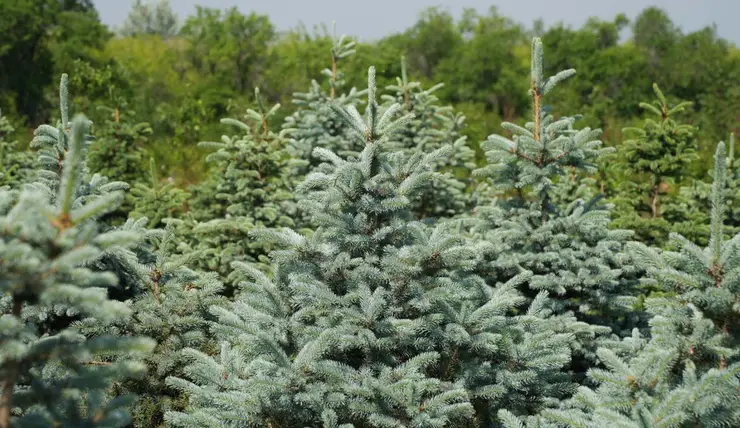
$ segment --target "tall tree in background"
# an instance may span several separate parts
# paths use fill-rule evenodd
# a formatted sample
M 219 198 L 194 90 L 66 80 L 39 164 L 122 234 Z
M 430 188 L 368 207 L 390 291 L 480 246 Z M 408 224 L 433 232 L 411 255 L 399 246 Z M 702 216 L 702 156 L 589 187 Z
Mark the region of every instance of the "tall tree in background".
M 632 29 L 633 34 L 632 38 L 635 44 L 646 53 L 649 67 L 647 71 L 652 79 L 656 79 L 663 70 L 660 66 L 674 48 L 680 36 L 680 33 L 665 11 L 656 7 L 649 7 L 642 11 L 636 18 L 633 24 Z
M 193 66 L 202 73 L 212 79 L 226 79 L 233 91 L 243 94 L 260 83 L 259 78 L 264 69 L 269 43 L 274 39 L 276 30 L 268 17 L 252 12 L 245 16 L 235 7 L 222 11 L 197 5 L 196 14 L 187 18 L 181 32 L 183 36 L 189 43 L 187 55 Z
M 100 20 L 90 0 L 18 0 L 0 2 L 0 32 L 3 36 L 0 42 L 0 68 L 3 72 L 0 76 L 0 108 L 36 124 L 46 120 L 52 104 L 43 96 L 54 82 L 54 76 L 70 70 L 74 59 L 94 60 L 95 52 L 99 51 L 110 37 L 110 33 Z
M 527 71 L 526 38 L 523 29 L 508 18 L 500 14 L 495 7 L 491 7 L 486 15 L 481 15 L 472 10 L 467 10 L 459 24 L 462 37 L 468 41 L 457 49 L 440 63 L 437 80 L 445 82 L 446 86 L 439 92 L 452 102 L 473 101 L 484 104 L 487 110 L 492 111 L 505 120 L 512 120 L 525 112 L 528 107 L 525 88 L 519 76 Z
M 432 7 L 421 12 L 416 23 L 403 34 L 406 53 L 410 68 L 428 80 L 434 79 L 437 74 L 436 69 L 442 62 L 457 51 L 463 45 L 463 34 L 459 31 L 452 15 L 448 12 L 442 10 L 438 7 Z
M 174 36 L 178 33 L 178 18 L 172 9 L 169 0 L 133 0 L 129 14 L 120 31 L 122 35 L 127 36 L 150 35 L 157 35 L 165 40 Z

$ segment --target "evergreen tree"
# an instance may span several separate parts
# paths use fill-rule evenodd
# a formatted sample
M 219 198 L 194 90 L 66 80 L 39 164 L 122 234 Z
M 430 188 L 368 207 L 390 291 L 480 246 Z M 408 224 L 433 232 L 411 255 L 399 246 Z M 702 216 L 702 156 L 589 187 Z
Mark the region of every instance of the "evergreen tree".
M 691 106 L 691 102 L 680 102 L 671 106 L 658 86 L 654 83 L 653 88 L 656 98 L 651 104 L 643 102 L 639 106 L 657 119 L 647 118 L 642 128 L 624 128 L 625 133 L 634 135 L 633 139 L 625 141 L 620 148 L 620 166 L 618 170 L 622 176 L 621 185 L 615 200 L 617 209 L 614 226 L 634 230 L 636 239 L 649 244 L 664 245 L 671 230 L 671 219 L 664 216 L 662 205 L 667 202 L 664 197 L 671 187 L 680 185 L 692 163 L 698 159 L 697 152 L 698 146 L 693 126 L 676 122 L 675 116 Z
M 679 252 L 657 250 L 636 242 L 630 244 L 636 260 L 648 271 L 648 280 L 659 289 L 644 304 L 652 316 L 650 338 L 646 340 L 636 333 L 615 350 L 607 348 L 600 349 L 598 355 L 605 368 L 591 368 L 589 378 L 599 386 L 595 390 L 585 387 L 561 409 L 545 411 L 541 416 L 528 420 L 527 427 L 580 427 L 619 426 L 641 428 L 666 427 L 698 427 L 737 426 L 740 422 L 740 339 L 738 298 L 740 294 L 740 258 L 738 250 L 740 234 L 726 240 L 723 233 L 725 211 L 726 157 L 724 143 L 719 143 L 715 155 L 714 181 L 712 186 L 711 233 L 709 245 L 703 249 L 682 236 L 674 233 L 670 236 Z M 526 425 L 503 411 L 502 416 L 508 420 L 507 427 L 522 427 Z
M 513 134 L 512 138 L 492 134 L 482 145 L 490 165 L 475 171 L 477 175 L 488 177 L 500 195 L 498 199 L 476 208 L 472 230 L 474 236 L 488 244 L 481 262 L 476 268 L 480 275 L 490 281 L 504 281 L 525 273 L 531 276 L 520 284 L 520 291 L 531 300 L 544 290 L 552 296 L 552 310 L 557 314 L 573 313 L 581 320 L 591 324 L 591 335 L 581 336 L 588 343 L 573 343 L 574 348 L 589 355 L 593 352 L 593 333 L 608 333 L 612 327 L 618 332 L 628 332 L 639 320 L 631 309 L 638 282 L 639 272 L 623 249 L 631 233 L 625 230 L 609 230 L 611 206 L 598 203 L 598 195 L 591 199 L 580 199 L 584 184 L 577 174 L 593 172 L 596 159 L 609 151 L 598 139 L 601 130 L 573 128 L 578 116 L 555 119 L 545 104 L 546 97 L 557 85 L 575 74 L 575 70 L 564 70 L 545 80 L 542 45 L 539 39 L 535 38 L 532 45 L 531 89 L 533 119 L 522 127 L 505 121 L 501 126 Z
M 147 272 L 146 289 L 125 302 L 133 314 L 131 318 L 117 320 L 113 325 L 102 328 L 98 319 L 88 318 L 79 323 L 81 331 L 90 336 L 113 330 L 120 335 L 134 336 L 145 335 L 156 340 L 158 344 L 145 360 L 148 367 L 147 376 L 122 382 L 115 386 L 116 394 L 136 394 L 137 401 L 133 411 L 134 426 L 149 427 L 162 426 L 164 412 L 170 410 L 183 410 L 184 398 L 163 383 L 168 376 L 181 375 L 185 361 L 180 351 L 187 346 L 210 353 L 217 348 L 207 330 L 210 318 L 209 308 L 214 305 L 222 305 L 224 298 L 219 295 L 223 288 L 215 273 L 199 273 L 187 267 L 200 257 L 199 252 L 179 256 L 171 254 L 171 249 L 176 247 L 175 221 L 170 221 L 165 230 L 150 231 L 147 246 L 138 258 Z M 140 228 L 146 223 L 146 217 L 138 221 Z
M 203 142 L 198 146 L 216 150 L 205 159 L 213 165 L 213 175 L 204 186 L 196 188 L 197 192 L 192 202 L 193 217 L 201 222 L 194 225 L 190 239 L 193 243 L 193 248 L 205 251 L 203 261 L 199 266 L 217 271 L 226 277 L 232 261 L 265 262 L 270 248 L 248 239 L 248 232 L 254 228 L 293 227 L 296 208 L 292 192 L 292 180 L 289 168 L 289 155 L 285 147 L 287 142 L 285 135 L 291 130 L 285 129 L 278 133 L 272 132 L 269 127 L 270 120 L 278 110 L 279 104 L 267 109 L 258 89 L 254 89 L 257 109 L 248 109 L 244 121 L 233 119 L 222 119 L 222 123 L 237 128 L 239 135 L 224 135 L 221 142 Z
M 148 227 L 156 227 L 161 225 L 164 219 L 175 217 L 176 215 L 184 210 L 184 205 L 190 194 L 179 188 L 175 184 L 171 182 L 162 183 L 158 175 L 158 170 L 156 162 L 154 158 L 150 158 L 150 179 L 148 184 L 140 183 L 136 183 L 131 190 L 131 194 L 135 201 L 134 209 L 130 214 L 131 218 L 135 219 L 144 217 L 148 218 Z
M 14 140 L 15 129 L 9 122 L 7 117 L 0 112 L 0 187 L 4 186 L 17 187 L 28 179 L 32 170 L 33 162 L 33 155 L 29 152 L 21 151 L 18 146 L 18 141 Z
M 61 306 L 67 313 L 96 316 L 104 324 L 130 316 L 130 311 L 124 304 L 108 299 L 106 288 L 116 285 L 117 277 L 112 271 L 95 271 L 90 266 L 107 253 L 132 246 L 141 238 L 138 234 L 121 231 L 99 232 L 98 217 L 122 203 L 121 187 L 115 183 L 91 193 L 86 182 L 84 159 L 89 141 L 87 134 L 89 123 L 83 116 L 68 121 L 66 74 L 61 86 L 61 121 L 57 127 L 42 125 L 36 131 L 34 145 L 41 148 L 39 159 L 42 167 L 36 180 L 19 193 L 5 189 L 0 190 L 0 311 L 0 380 L 0 427 L 81 426 L 125 426 L 131 418 L 125 408 L 132 402 L 132 396 L 121 396 L 108 400 L 108 389 L 112 381 L 140 374 L 145 368 L 137 359 L 139 355 L 149 353 L 155 344 L 150 339 L 104 335 L 87 338 L 73 324 L 57 325 L 52 329 L 44 328 L 37 315 Z M 95 358 L 101 354 L 122 356 L 117 362 L 100 361 Z
M 331 51 L 331 67 L 321 71 L 327 81 L 322 85 L 316 80 L 312 80 L 308 92 L 294 94 L 293 102 L 298 108 L 292 115 L 287 117 L 283 125 L 287 129 L 291 129 L 291 140 L 288 147 L 293 163 L 293 175 L 298 178 L 304 177 L 315 167 L 321 163 L 319 158 L 312 157 L 315 148 L 319 147 L 334 151 L 341 156 L 357 155 L 364 147 L 351 136 L 352 132 L 342 120 L 335 115 L 332 109 L 333 104 L 346 107 L 360 105 L 365 92 L 352 88 L 347 92 L 341 92 L 346 83 L 344 74 L 339 67 L 341 61 L 355 53 L 355 42 L 351 41 L 344 35 L 337 37 L 335 24 Z
M 88 169 L 113 180 L 125 182 L 130 186 L 134 187 L 138 184 L 146 181 L 147 176 L 144 161 L 146 152 L 142 146 L 153 131 L 148 123 L 133 123 L 134 112 L 129 110 L 125 102 L 116 99 L 118 105 L 114 108 L 102 106 L 97 107 L 106 115 L 105 121 L 93 130 L 96 137 L 95 143 L 91 145 L 87 158 Z M 126 194 L 125 202 L 117 211 L 107 216 L 106 221 L 113 223 L 123 223 L 128 215 L 132 211 L 136 201 L 134 194 L 130 192 Z
M 393 94 L 380 97 L 389 105 L 396 103 L 401 104 L 407 112 L 414 114 L 414 118 L 389 137 L 390 149 L 404 150 L 411 154 L 416 151 L 431 152 L 446 144 L 452 144 L 453 150 L 450 158 L 444 158 L 436 170 L 445 173 L 442 180 L 431 183 L 428 189 L 420 194 L 420 198 L 414 201 L 415 211 L 420 218 L 437 217 L 451 217 L 471 209 L 470 198 L 467 192 L 471 186 L 471 178 L 458 179 L 457 176 L 470 177 L 470 173 L 475 167 L 475 152 L 467 145 L 466 137 L 461 135 L 464 124 L 465 116 L 454 112 L 450 106 L 443 107 L 438 105 L 439 101 L 434 92 L 444 85 L 440 84 L 424 90 L 419 82 L 410 82 L 407 75 L 405 58 L 402 58 L 402 75 L 397 80 L 397 84 L 385 88 Z
M 148 123 L 133 123 L 135 113 L 127 108 L 126 102 L 121 102 L 114 108 L 100 106 L 99 109 L 106 115 L 106 120 L 100 125 L 95 127 L 95 143 L 91 145 L 88 155 L 87 163 L 90 170 L 115 180 L 125 182 L 132 186 L 146 180 L 145 158 L 146 153 L 142 145 L 147 142 L 148 135 L 152 134 L 152 129 Z
M 573 390 L 567 375 L 557 371 L 569 361 L 576 320 L 549 317 L 545 292 L 527 308 L 515 289 L 518 279 L 492 287 L 468 272 L 477 264 L 477 248 L 452 230 L 452 223 L 439 223 L 433 228 L 415 220 L 411 202 L 429 180 L 441 177 L 432 168 L 452 152 L 449 144 L 429 153 L 387 152 L 388 137 L 411 119 L 397 103 L 382 112 L 375 98 L 374 69 L 369 72 L 368 106 L 364 118 L 353 108 L 332 107 L 365 146 L 359 155 L 344 159 L 324 147 L 313 150 L 325 163 L 309 175 L 298 190 L 307 193 L 303 202 L 319 227 L 309 238 L 286 228 L 281 231 L 265 229 L 254 233 L 258 238 L 280 243 L 283 248 L 270 254 L 275 267 L 271 278 L 248 264 L 235 262 L 234 278 L 242 281 L 241 292 L 231 306 L 211 310 L 219 318 L 212 331 L 224 344 L 216 357 L 189 348 L 185 352 L 192 360 L 185 378 L 170 378 L 169 382 L 189 395 L 188 411 L 167 413 L 166 420 L 174 426 L 191 427 L 225 426 L 422 427 L 492 426 L 496 408 L 510 407 L 531 413 Z

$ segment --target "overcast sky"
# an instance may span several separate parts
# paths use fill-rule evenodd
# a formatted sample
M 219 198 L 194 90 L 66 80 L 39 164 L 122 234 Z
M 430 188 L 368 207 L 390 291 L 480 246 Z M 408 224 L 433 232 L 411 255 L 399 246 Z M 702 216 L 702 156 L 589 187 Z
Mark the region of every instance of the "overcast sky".
M 458 17 L 464 8 L 474 8 L 484 13 L 493 3 L 505 15 L 529 27 L 534 19 L 541 17 L 547 25 L 561 21 L 576 27 L 581 25 L 589 17 L 594 16 L 605 19 L 611 19 L 618 13 L 624 13 L 632 19 L 644 8 L 653 5 L 666 10 L 673 21 L 686 33 L 715 23 L 720 36 L 740 45 L 740 0 L 500 0 L 496 1 L 486 0 L 171 0 L 171 4 L 182 20 L 194 11 L 196 3 L 216 8 L 236 6 L 244 12 L 255 11 L 268 15 L 279 30 L 290 29 L 302 22 L 309 28 L 317 24 L 337 21 L 337 31 L 366 40 L 371 40 L 406 29 L 414 23 L 420 10 L 428 6 L 443 6 Z M 124 22 L 130 6 L 131 0 L 94 0 L 102 19 L 107 25 L 118 26 Z

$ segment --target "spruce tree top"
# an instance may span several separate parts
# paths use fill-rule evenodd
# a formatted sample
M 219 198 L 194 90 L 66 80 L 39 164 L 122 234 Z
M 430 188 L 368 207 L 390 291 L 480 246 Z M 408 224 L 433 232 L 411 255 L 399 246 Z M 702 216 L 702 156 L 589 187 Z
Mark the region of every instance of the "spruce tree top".
M 303 177 L 313 168 L 322 162 L 313 156 L 313 149 L 320 147 L 334 151 L 341 156 L 357 155 L 364 146 L 349 136 L 345 123 L 332 112 L 330 105 L 337 104 L 341 106 L 358 105 L 362 103 L 361 96 L 365 95 L 365 90 L 359 91 L 353 87 L 347 92 L 341 92 L 346 83 L 340 67 L 341 61 L 355 53 L 355 43 L 343 35 L 337 38 L 335 25 L 330 49 L 331 66 L 321 72 L 328 82 L 325 86 L 313 79 L 309 90 L 304 93 L 295 93 L 293 101 L 299 109 L 285 120 L 284 128 L 291 129 L 292 140 L 288 146 L 294 164 L 293 175 Z
M 651 116 L 646 119 L 643 128 L 629 127 L 624 129 L 625 134 L 630 134 L 635 136 L 623 143 L 622 153 L 625 161 L 624 166 L 626 174 L 651 174 L 658 180 L 669 178 L 677 181 L 683 176 L 690 164 L 698 158 L 696 151 L 697 147 L 693 134 L 696 130 L 692 125 L 676 123 L 674 116 L 684 111 L 693 104 L 689 102 L 680 102 L 671 106 L 657 84 L 653 84 L 653 89 L 656 99 L 651 103 L 642 102 L 638 105 Z
M 544 77 L 544 55 L 540 38 L 534 38 L 532 44 L 531 84 L 529 92 L 532 102 L 533 120 L 521 126 L 508 122 L 501 123 L 503 128 L 513 133 L 512 139 L 499 135 L 490 135 L 483 145 L 489 165 L 476 171 L 477 175 L 490 177 L 494 184 L 504 191 L 516 190 L 521 200 L 526 199 L 527 190 L 533 193 L 539 204 L 545 217 L 552 208 L 549 201 L 549 191 L 557 177 L 565 176 L 571 167 L 591 172 L 596 169 L 595 161 L 597 157 L 613 149 L 602 147 L 602 142 L 597 139 L 601 131 L 588 128 L 577 130 L 573 129 L 573 125 L 580 116 L 566 117 L 558 119 L 551 115 L 545 103 L 546 97 L 558 84 L 575 75 L 575 69 L 564 70 L 548 78 Z

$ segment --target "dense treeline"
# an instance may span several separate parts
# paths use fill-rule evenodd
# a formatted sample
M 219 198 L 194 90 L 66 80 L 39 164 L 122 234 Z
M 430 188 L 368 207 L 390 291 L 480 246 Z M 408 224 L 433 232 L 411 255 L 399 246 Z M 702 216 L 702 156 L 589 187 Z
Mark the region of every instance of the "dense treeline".
M 125 26 L 117 33 L 100 23 L 92 2 L 77 0 L 23 0 L 0 4 L 0 32 L 5 35 L 0 46 L 0 107 L 19 129 L 31 129 L 49 118 L 55 101 L 47 96 L 61 72 L 70 73 L 73 93 L 86 95 L 73 101 L 97 124 L 108 117 L 98 106 L 125 109 L 130 121 L 150 123 L 153 133 L 138 143 L 155 154 L 161 167 L 180 181 L 197 182 L 204 166 L 201 155 L 194 153 L 197 142 L 219 138 L 218 119 L 242 111 L 253 99 L 253 87 L 259 87 L 269 103 L 281 102 L 280 115 L 289 115 L 295 108 L 291 98 L 324 69 L 331 69 L 331 29 L 278 31 L 267 16 L 232 9 L 218 10 L 202 6 L 191 16 L 176 18 L 163 1 L 156 7 L 136 1 Z M 401 71 L 401 56 L 406 55 L 409 76 L 427 86 L 444 82 L 435 95 L 467 116 L 466 134 L 473 145 L 498 129 L 499 121 L 521 119 L 531 109 L 519 77 L 528 68 L 528 44 L 531 36 L 541 36 L 549 52 L 548 69 L 584 69 L 578 81 L 567 84 L 553 108 L 555 112 L 580 109 L 588 126 L 604 128 L 604 139 L 609 146 L 622 142 L 621 128 L 634 124 L 642 117 L 639 102 L 651 96 L 653 83 L 657 83 L 666 94 L 696 103 L 685 119 L 696 126 L 703 162 L 694 165 L 694 173 L 703 178 L 716 141 L 735 129 L 740 108 L 740 53 L 736 47 L 718 37 L 712 27 L 684 34 L 661 9 L 647 8 L 631 22 L 621 14 L 610 21 L 591 19 L 581 29 L 558 25 L 547 28 L 537 22 L 529 29 L 491 9 L 485 12 L 467 10 L 459 20 L 442 9 L 426 9 L 410 29 L 372 42 L 359 42 L 356 55 L 343 60 L 343 70 L 349 86 L 363 87 L 364 72 L 370 64 L 376 67 L 380 88 L 394 81 Z M 340 32 L 349 23 L 338 23 Z

